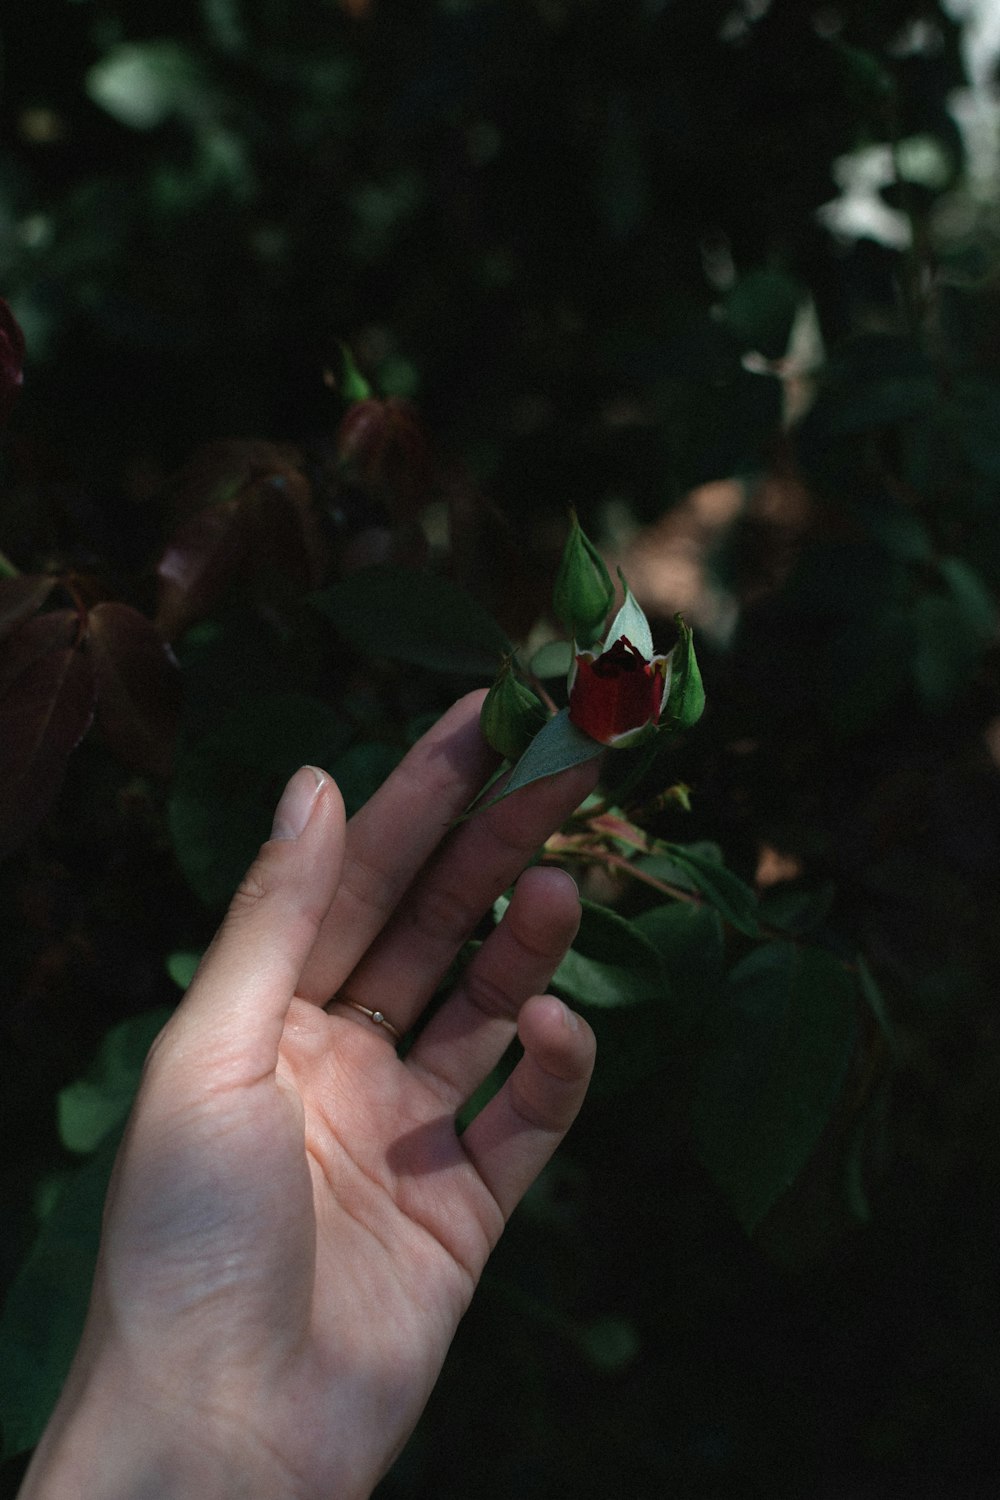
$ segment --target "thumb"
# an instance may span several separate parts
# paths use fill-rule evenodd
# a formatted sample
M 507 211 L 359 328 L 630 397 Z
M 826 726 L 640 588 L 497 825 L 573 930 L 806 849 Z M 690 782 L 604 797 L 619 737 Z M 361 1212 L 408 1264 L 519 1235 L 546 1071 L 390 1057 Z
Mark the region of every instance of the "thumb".
M 288 1008 L 297 990 L 301 972 L 339 884 L 345 845 L 345 816 L 342 798 L 333 780 L 317 767 L 303 766 L 290 780 L 277 807 L 272 833 L 242 881 L 170 1027 L 173 1042 L 188 1041 L 218 1062 L 220 1045 L 238 1063 L 237 1074 L 258 1077 L 274 1068 Z

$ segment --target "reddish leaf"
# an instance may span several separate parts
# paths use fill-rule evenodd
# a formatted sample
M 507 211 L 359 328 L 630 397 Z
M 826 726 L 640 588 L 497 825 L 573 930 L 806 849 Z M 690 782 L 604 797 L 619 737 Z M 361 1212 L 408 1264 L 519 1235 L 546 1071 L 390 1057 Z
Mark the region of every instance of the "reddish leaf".
M 0 426 L 4 425 L 9 416 L 23 381 L 23 362 L 25 351 L 25 342 L 23 333 L 6 301 L 0 297 Z
M 95 691 L 93 669 L 88 655 L 80 648 L 78 614 L 67 609 L 36 616 L 15 629 L 0 646 L 0 858 L 11 850 L 39 823 L 58 796 L 68 757 L 88 728 L 93 716 Z
M 244 559 L 246 540 L 240 521 L 239 499 L 230 499 L 197 514 L 184 524 L 168 543 L 158 565 L 159 593 L 156 625 L 167 640 L 175 639 L 192 623 L 203 616 L 217 600 Z
M 40 658 L 75 645 L 80 629 L 80 619 L 76 610 L 65 608 L 35 616 L 20 624 L 0 646 L 0 701 L 18 678 Z
M 299 456 L 295 450 L 259 440 L 250 439 L 213 442 L 200 447 L 168 483 L 168 501 L 175 517 L 182 522 L 198 512 L 233 498 L 255 480 L 274 474 L 296 472 Z
M 18 577 L 0 580 L 0 638 L 6 636 L 12 629 L 37 611 L 46 600 L 56 582 L 54 577 L 47 575 L 26 575 Z
M 151 621 L 126 604 L 106 601 L 89 611 L 89 640 L 97 690 L 97 725 L 111 749 L 127 763 L 156 775 L 169 776 L 180 712 L 181 689 L 178 665 L 169 647 Z
M 246 532 L 249 561 L 255 572 L 263 574 L 276 571 L 302 588 L 316 588 L 324 574 L 325 549 L 316 513 L 312 503 L 312 488 L 305 476 L 294 470 L 253 481 L 241 498 L 241 513 Z
M 316 587 L 324 572 L 325 550 L 313 502 L 311 485 L 286 451 L 265 443 L 230 443 L 207 447 L 186 468 L 174 483 L 175 502 L 186 512 L 201 503 L 203 507 L 185 520 L 169 542 L 158 566 L 160 583 L 157 625 L 167 639 L 175 639 L 185 628 L 210 610 L 233 579 L 250 583 L 276 571 L 301 587 Z

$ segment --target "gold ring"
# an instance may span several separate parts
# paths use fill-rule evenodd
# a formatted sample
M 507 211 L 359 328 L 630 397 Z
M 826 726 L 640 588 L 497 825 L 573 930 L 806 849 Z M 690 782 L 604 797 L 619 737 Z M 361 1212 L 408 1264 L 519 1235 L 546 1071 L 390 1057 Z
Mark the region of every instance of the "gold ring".
M 338 1003 L 349 1007 L 368 1017 L 374 1025 L 381 1027 L 392 1037 L 397 1045 L 401 1040 L 401 1033 L 387 1018 L 381 1010 L 369 1008 L 357 1002 L 338 995 L 334 997 L 328 1004 Z

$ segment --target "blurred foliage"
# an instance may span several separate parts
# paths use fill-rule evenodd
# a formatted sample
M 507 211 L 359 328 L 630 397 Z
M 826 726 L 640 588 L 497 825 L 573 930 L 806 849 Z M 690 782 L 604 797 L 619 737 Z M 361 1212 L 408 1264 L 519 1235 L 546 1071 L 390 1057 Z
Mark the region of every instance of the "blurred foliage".
M 496 1254 L 423 1423 L 379 1494 L 446 1497 L 986 1494 L 997 1465 L 1000 1348 L 994 1227 L 1000 1186 L 998 1066 L 1000 434 L 1000 216 L 949 106 L 965 82 L 954 5 L 927 0 L 619 0 L 35 0 L 0 17 L 0 286 L 27 338 L 27 368 L 0 453 L 0 751 L 3 1181 L 3 1397 L 8 1451 L 27 1440 L 76 1331 L 111 1145 L 149 1028 L 176 999 L 290 772 L 305 758 L 327 763 L 357 807 L 458 690 L 488 681 L 511 642 L 549 686 L 565 669 L 549 608 L 569 507 L 614 560 L 683 517 L 692 486 L 732 479 L 730 519 L 700 532 L 707 587 L 727 608 L 693 615 L 709 707 L 653 764 L 623 752 L 606 771 L 607 807 L 586 806 L 545 851 L 578 873 L 587 902 L 581 936 L 556 981 L 599 1031 L 594 1095 L 565 1150 L 529 1196 Z M 653 628 L 669 644 L 674 601 Z

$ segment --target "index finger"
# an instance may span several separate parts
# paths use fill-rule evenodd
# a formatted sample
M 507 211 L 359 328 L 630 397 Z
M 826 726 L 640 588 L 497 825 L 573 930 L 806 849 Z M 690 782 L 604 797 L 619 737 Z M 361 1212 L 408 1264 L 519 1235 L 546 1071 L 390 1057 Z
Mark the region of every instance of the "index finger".
M 299 996 L 319 1004 L 325 1003 L 350 973 L 396 907 L 399 900 L 453 824 L 484 784 L 498 760 L 479 732 L 479 712 L 486 693 L 479 690 L 459 700 L 410 750 L 398 767 L 347 825 L 345 859 L 339 888 L 319 932 L 300 979 Z
M 350 998 L 378 1009 L 391 998 L 393 1023 L 406 1029 L 447 968 L 464 938 L 496 897 L 512 883 L 538 847 L 592 789 L 597 775 L 596 761 L 536 782 L 467 820 L 445 838 L 454 821 L 482 787 L 497 758 L 482 739 L 477 718 L 485 694 L 474 693 L 461 701 L 419 742 L 366 807 L 349 823 L 345 863 L 340 888 L 308 961 L 299 993 L 322 1004 L 351 977 Z

